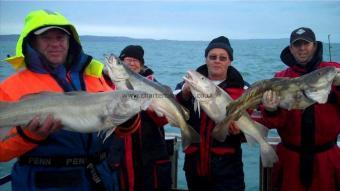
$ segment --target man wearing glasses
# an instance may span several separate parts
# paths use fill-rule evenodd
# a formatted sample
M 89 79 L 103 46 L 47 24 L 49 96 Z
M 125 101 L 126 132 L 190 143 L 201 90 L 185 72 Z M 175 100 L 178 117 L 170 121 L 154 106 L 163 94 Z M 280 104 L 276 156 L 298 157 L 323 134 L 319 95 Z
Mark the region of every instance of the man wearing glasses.
M 176 89 L 182 89 L 177 95 L 178 101 L 185 107 L 190 110 L 190 118 L 188 122 L 200 135 L 200 144 L 193 144 L 184 150 L 185 154 L 185 160 L 184 167 L 188 188 L 190 190 L 245 190 L 242 156 L 241 143 L 244 135 L 236 128 L 231 128 L 229 134 L 224 142 L 218 142 L 212 138 L 212 131 L 215 126 L 214 121 L 207 116 L 203 111 L 198 112 L 194 110 L 194 99 L 187 84 L 183 82 L 177 85 Z M 244 90 L 245 83 L 239 71 L 231 65 L 233 58 L 233 51 L 228 38 L 221 36 L 211 41 L 205 50 L 205 64 L 197 68 L 197 71 L 206 76 L 229 94 L 234 99 L 240 96 Z

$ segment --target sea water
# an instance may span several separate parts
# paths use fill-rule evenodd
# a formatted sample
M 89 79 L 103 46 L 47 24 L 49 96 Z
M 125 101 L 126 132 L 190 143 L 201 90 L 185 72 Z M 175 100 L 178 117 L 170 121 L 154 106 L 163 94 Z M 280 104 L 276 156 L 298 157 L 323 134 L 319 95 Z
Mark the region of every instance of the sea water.
M 114 54 L 119 55 L 120 51 L 126 46 L 131 44 L 144 46 L 145 54 L 145 64 L 152 69 L 157 80 L 162 83 L 169 86 L 174 89 L 177 83 L 180 82 L 187 71 L 195 69 L 204 63 L 204 51 L 209 42 L 205 41 L 179 41 L 125 38 L 117 37 L 104 37 L 82 36 L 81 39 L 83 48 L 86 53 L 101 61 L 104 61 L 104 55 Z M 235 40 L 231 39 L 231 45 L 234 50 L 234 60 L 231 64 L 238 69 L 246 81 L 250 84 L 259 80 L 271 78 L 275 72 L 286 67 L 280 60 L 280 53 L 289 43 L 289 39 L 272 39 L 250 40 Z M 246 190 L 259 190 L 259 146 L 251 147 L 243 143 L 243 159 L 245 176 Z M 9 55 L 14 55 L 16 43 L 18 36 L 0 36 L 0 60 L 5 59 Z M 182 169 L 183 165 L 184 156 L 180 147 L 178 162 L 178 188 L 186 188 L 186 183 L 184 173 Z M 0 82 L 14 72 L 15 72 L 7 62 L 0 62 Z M 340 61 L 340 44 L 334 44 L 331 44 L 332 61 Z M 7 163 L 0 163 L 0 177 L 9 173 L 14 160 Z M 324 43 L 324 60 L 329 60 L 328 44 Z M 166 126 L 166 132 L 180 133 L 177 128 Z M 1 191 L 10 190 L 10 184 L 0 187 Z M 274 130 L 270 135 L 276 135 Z

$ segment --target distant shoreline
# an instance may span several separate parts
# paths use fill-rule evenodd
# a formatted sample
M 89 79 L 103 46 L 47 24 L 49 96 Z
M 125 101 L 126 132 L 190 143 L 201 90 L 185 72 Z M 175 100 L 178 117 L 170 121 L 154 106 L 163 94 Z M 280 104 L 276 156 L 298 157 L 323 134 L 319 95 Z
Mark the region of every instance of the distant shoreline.
M 185 41 L 192 42 L 207 42 L 209 41 L 201 40 L 203 41 L 193 40 L 178 40 L 160 39 L 142 38 L 136 38 L 120 36 L 105 36 L 87 35 L 80 35 L 81 38 L 85 40 L 97 39 L 105 40 L 109 39 L 114 40 L 124 41 L 135 40 L 141 40 L 160 41 L 178 41 L 187 42 Z M 253 41 L 262 40 L 260 41 L 266 40 L 270 40 L 270 41 L 274 40 L 283 41 L 287 41 L 288 43 L 288 38 L 279 38 L 275 39 L 229 39 L 232 41 L 244 41 L 255 40 Z M 8 34 L 4 35 L 0 35 L 0 40 L 6 39 L 9 40 L 16 40 L 19 36 L 19 34 Z
M 103 41 L 111 40 L 116 41 L 123 41 L 121 42 L 130 41 L 134 41 L 138 40 L 143 41 L 168 41 L 179 42 L 177 41 L 184 42 L 207 42 L 208 44 L 208 41 L 202 40 L 203 41 L 193 40 L 177 40 L 161 39 L 141 38 L 136 38 L 120 36 L 106 36 L 86 35 L 80 35 L 80 38 L 83 40 L 87 40 L 92 41 L 90 40 Z M 277 38 L 275 39 L 229 39 L 232 41 L 276 41 L 289 42 L 289 39 L 287 38 Z M 0 40 L 16 40 L 19 38 L 19 34 L 9 34 L 5 35 L 0 35 Z M 340 42 L 330 42 L 333 44 L 340 44 Z M 328 44 L 328 42 L 323 42 L 324 44 Z

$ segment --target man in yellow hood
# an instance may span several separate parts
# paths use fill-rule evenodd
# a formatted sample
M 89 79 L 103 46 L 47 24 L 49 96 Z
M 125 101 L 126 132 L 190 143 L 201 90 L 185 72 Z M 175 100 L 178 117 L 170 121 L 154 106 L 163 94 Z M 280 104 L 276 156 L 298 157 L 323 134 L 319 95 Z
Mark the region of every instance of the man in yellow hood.
M 79 133 L 61 130 L 61 121 L 50 115 L 45 119 L 34 118 L 25 128 L 19 126 L 12 129 L 5 139 L 0 142 L 0 161 L 8 161 L 18 156 L 18 161 L 14 164 L 12 172 L 12 190 L 48 190 L 52 189 L 69 190 L 118 190 L 116 173 L 110 169 L 107 163 L 106 154 L 111 143 L 110 138 L 103 143 L 102 138 L 98 137 L 96 133 Z M 46 10 L 39 10 L 29 13 L 25 20 L 25 24 L 16 46 L 16 55 L 7 59 L 18 71 L 0 84 L 0 101 L 18 101 L 25 95 L 48 91 L 55 92 L 83 91 L 92 92 L 112 91 L 103 78 L 102 73 L 103 64 L 83 52 L 76 29 L 64 16 L 59 13 Z M 126 132 L 133 131 L 139 127 L 140 120 L 138 115 L 118 128 Z

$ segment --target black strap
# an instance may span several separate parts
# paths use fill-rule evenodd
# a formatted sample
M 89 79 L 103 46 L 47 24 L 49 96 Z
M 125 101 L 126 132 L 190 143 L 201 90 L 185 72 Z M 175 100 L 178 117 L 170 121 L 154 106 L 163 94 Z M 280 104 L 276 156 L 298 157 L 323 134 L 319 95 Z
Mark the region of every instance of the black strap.
M 91 155 L 87 157 L 83 156 L 68 157 L 60 156 L 56 156 L 50 157 L 52 156 L 44 157 L 39 157 L 23 156 L 19 157 L 18 162 L 23 165 L 44 166 L 56 167 L 85 166 L 90 163 L 97 164 L 101 162 L 107 158 L 107 153 L 105 152 L 98 152 L 97 154 Z
M 60 190 L 67 190 L 67 188 L 72 187 L 78 187 L 82 185 L 83 183 L 83 179 L 81 176 L 82 171 L 79 169 L 66 169 L 62 171 L 39 171 L 35 172 L 33 177 L 35 185 L 38 189 L 46 190 L 52 188 Z
M 315 146 L 310 148 L 303 148 L 300 146 L 293 145 L 285 142 L 282 142 L 283 146 L 288 149 L 295 152 L 300 153 L 314 153 L 314 154 L 326 151 L 332 148 L 337 145 L 337 139 L 335 139 L 331 141 L 322 145 Z
M 46 140 L 36 140 L 26 135 L 20 126 L 16 126 L 16 130 L 19 135 L 20 136 L 24 139 L 30 142 L 35 144 L 39 144 L 45 141 Z
M 301 123 L 301 146 L 303 150 L 306 150 L 315 146 L 315 133 L 314 112 L 314 105 L 311 105 L 311 106 L 307 108 L 303 111 Z M 303 185 L 307 187 L 308 187 L 312 184 L 313 171 L 314 153 L 312 152 L 304 152 L 300 153 L 300 179 Z
M 335 138 L 334 140 L 319 146 L 315 146 L 308 148 L 303 147 L 294 145 L 288 143 L 282 142 L 283 146 L 288 149 L 292 151 L 296 152 L 300 154 L 300 179 L 303 184 L 308 187 L 311 184 L 313 175 L 313 163 L 314 155 L 317 153 L 324 152 L 332 148 L 337 145 L 337 139 Z M 307 175 L 306 173 L 311 173 Z

